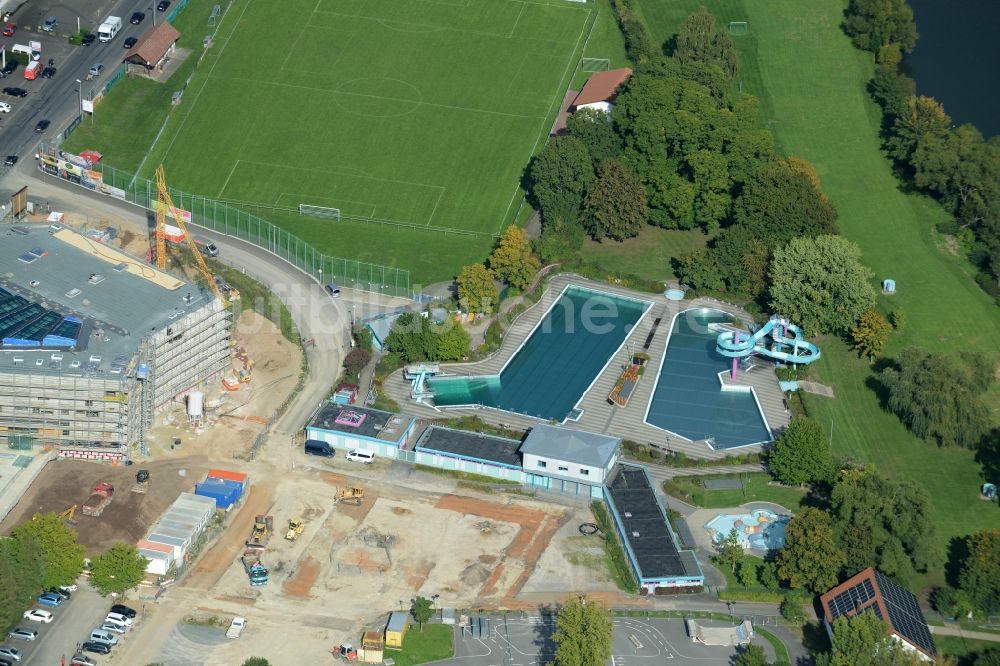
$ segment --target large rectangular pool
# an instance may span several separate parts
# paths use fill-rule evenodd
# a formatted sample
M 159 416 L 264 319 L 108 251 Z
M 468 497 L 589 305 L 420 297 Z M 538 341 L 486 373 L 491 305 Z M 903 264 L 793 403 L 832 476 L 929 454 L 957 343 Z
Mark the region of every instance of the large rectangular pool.
M 626 298 L 569 285 L 562 293 L 529 336 L 497 375 L 475 377 L 431 378 L 426 384 L 434 394 L 434 404 L 438 406 L 482 405 L 559 422 L 564 420 L 622 344 L 630 331 L 650 306 L 649 302 Z
M 716 352 L 717 331 L 709 328 L 709 324 L 729 322 L 729 316 L 720 311 L 708 309 L 685 310 L 675 317 L 662 365 L 645 419 L 647 423 L 694 441 L 712 438 L 716 450 L 770 441 L 772 437 L 752 393 L 722 391 L 718 374 L 727 370 L 732 361 Z

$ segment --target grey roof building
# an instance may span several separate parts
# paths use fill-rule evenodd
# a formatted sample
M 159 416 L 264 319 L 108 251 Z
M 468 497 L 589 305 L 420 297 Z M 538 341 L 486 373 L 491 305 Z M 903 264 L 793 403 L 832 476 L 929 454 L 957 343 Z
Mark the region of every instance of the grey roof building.
M 604 468 L 617 456 L 621 442 L 621 438 L 545 424 L 541 424 L 533 427 L 521 446 L 521 453 L 556 459 L 588 466 Z

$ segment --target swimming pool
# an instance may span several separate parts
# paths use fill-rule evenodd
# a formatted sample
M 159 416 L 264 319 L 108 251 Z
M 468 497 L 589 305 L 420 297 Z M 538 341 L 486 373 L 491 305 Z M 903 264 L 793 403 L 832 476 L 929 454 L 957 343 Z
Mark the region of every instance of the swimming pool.
M 732 529 L 736 529 L 741 545 L 745 548 L 750 548 L 758 550 L 774 550 L 782 548 L 785 543 L 785 532 L 790 516 L 778 515 L 766 510 L 755 510 L 750 513 L 742 514 L 720 514 L 704 525 L 714 543 L 718 543 L 730 534 Z
M 649 302 L 621 297 L 580 287 L 568 286 L 511 358 L 498 375 L 427 379 L 427 386 L 433 393 L 435 406 L 452 406 L 478 404 L 560 422 L 566 418 L 650 306 Z
M 719 310 L 703 309 L 684 310 L 675 317 L 664 358 L 646 414 L 646 423 L 694 441 L 712 438 L 714 448 L 723 449 L 770 441 L 772 436 L 762 416 L 755 397 L 752 393 L 721 391 L 719 373 L 725 371 L 730 361 L 716 352 L 716 339 L 718 332 L 710 329 L 708 324 L 729 322 L 729 315 Z

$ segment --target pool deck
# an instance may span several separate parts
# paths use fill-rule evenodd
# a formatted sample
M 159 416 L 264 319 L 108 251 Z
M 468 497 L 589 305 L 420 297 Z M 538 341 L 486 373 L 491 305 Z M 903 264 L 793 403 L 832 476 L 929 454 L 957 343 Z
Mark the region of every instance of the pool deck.
M 670 302 L 661 294 L 642 293 L 569 274 L 561 274 L 552 278 L 541 299 L 518 317 L 505 335 L 500 349 L 488 359 L 474 363 L 441 365 L 447 372 L 469 376 L 498 374 L 567 286 L 571 285 L 624 297 L 649 301 L 653 305 L 630 333 L 625 344 L 616 353 L 578 404 L 583 413 L 578 421 L 565 421 L 565 426 L 651 444 L 665 451 L 678 452 L 700 459 L 719 459 L 725 457 L 727 450 L 713 450 L 705 441 L 690 441 L 645 423 L 646 410 L 654 389 L 675 315 L 684 310 L 703 307 L 722 310 L 748 321 L 749 317 L 735 306 L 706 298 Z M 426 419 L 453 417 L 475 414 L 491 423 L 517 430 L 527 429 L 543 420 L 509 412 L 483 407 L 435 409 L 427 405 L 414 403 L 409 397 L 409 383 L 402 378 L 401 370 L 386 379 L 384 386 L 387 396 L 399 404 L 403 413 Z M 768 425 L 775 436 L 787 426 L 791 417 L 785 406 L 784 397 L 774 372 L 765 366 L 737 376 L 735 384 L 753 389 Z M 643 376 L 625 408 L 609 404 L 607 398 L 633 352 L 642 351 L 642 346 L 657 317 L 662 320 L 647 352 L 651 356 Z M 755 445 L 728 450 L 741 453 L 759 450 Z M 730 383 L 727 375 L 723 381 Z

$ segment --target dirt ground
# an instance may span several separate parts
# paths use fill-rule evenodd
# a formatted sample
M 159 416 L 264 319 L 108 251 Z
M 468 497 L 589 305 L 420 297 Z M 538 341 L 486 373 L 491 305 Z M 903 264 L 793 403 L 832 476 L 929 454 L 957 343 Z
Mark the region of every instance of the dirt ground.
M 151 482 L 147 494 L 132 493 L 137 466 L 114 466 L 84 461 L 63 459 L 50 462 L 0 526 L 0 534 L 8 534 L 16 525 L 29 519 L 36 512 L 62 512 L 74 504 L 81 506 L 90 495 L 93 487 L 100 482 L 109 481 L 116 489 L 113 500 L 99 517 L 86 516 L 78 509 L 75 515 L 80 543 L 86 547 L 88 556 L 97 555 L 118 541 L 134 543 L 143 537 L 181 492 L 193 492 L 195 483 L 201 481 L 212 465 L 205 456 L 190 456 L 181 460 L 150 461 L 142 466 L 150 470 Z

